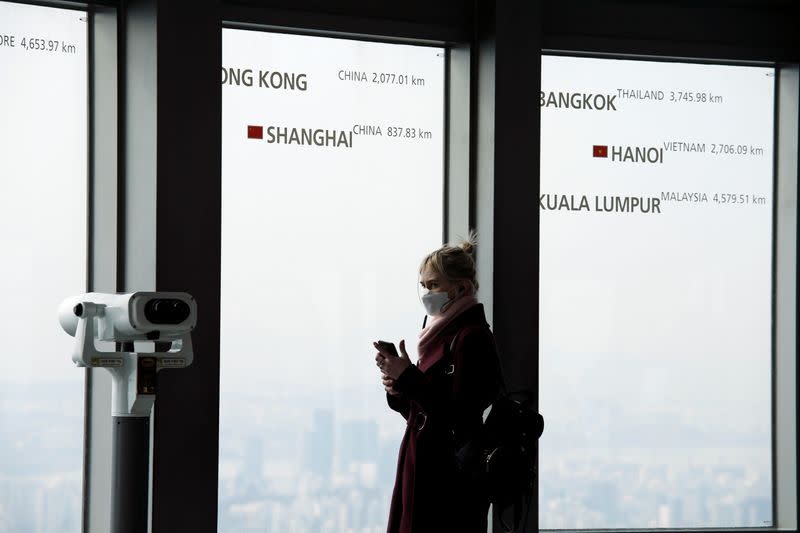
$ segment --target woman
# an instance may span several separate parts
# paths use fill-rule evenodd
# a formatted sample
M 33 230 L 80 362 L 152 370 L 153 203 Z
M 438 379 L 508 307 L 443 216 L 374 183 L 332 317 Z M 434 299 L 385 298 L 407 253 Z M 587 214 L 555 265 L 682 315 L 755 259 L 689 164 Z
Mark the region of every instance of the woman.
M 482 424 L 482 413 L 500 392 L 501 376 L 493 336 L 486 321 L 483 306 L 474 298 L 478 286 L 472 253 L 476 237 L 471 233 L 469 240 L 458 246 L 446 245 L 428 255 L 420 265 L 420 283 L 427 292 L 421 297 L 427 313 L 431 318 L 421 332 L 418 347 L 419 359 L 416 366 L 411 363 L 402 339 L 399 344 L 400 356 L 376 342 L 376 363 L 380 369 L 389 407 L 403 415 L 408 423 L 400 448 L 387 533 L 425 533 L 437 531 L 470 532 L 487 532 L 488 501 L 483 491 L 458 464 L 455 453 L 476 435 Z

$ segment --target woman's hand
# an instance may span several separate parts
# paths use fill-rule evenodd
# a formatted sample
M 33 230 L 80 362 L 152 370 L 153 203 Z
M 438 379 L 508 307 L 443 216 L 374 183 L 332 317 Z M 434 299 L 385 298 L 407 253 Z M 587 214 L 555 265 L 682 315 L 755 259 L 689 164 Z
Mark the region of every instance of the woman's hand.
M 385 391 L 389 394 L 395 396 L 399 396 L 402 394 L 394 390 L 394 386 L 395 380 L 385 375 L 382 375 L 382 380 L 384 387 Z
M 392 381 L 392 386 L 394 382 L 411 363 L 405 348 L 404 339 L 399 342 L 399 356 L 395 356 L 386 351 L 383 351 L 377 343 L 372 343 L 378 351 L 375 358 L 377 366 L 379 367 L 384 375 L 384 378 L 389 377 Z M 386 383 L 384 380 L 384 385 L 386 388 Z

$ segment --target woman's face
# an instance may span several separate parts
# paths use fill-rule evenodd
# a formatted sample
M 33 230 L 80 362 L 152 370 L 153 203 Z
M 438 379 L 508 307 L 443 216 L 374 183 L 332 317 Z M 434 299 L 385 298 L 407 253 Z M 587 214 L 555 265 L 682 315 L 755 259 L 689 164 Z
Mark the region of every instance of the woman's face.
M 422 273 L 420 280 L 421 286 L 431 292 L 447 292 L 450 298 L 453 299 L 457 296 L 457 290 L 461 283 L 456 282 L 449 280 L 434 270 L 428 267 Z

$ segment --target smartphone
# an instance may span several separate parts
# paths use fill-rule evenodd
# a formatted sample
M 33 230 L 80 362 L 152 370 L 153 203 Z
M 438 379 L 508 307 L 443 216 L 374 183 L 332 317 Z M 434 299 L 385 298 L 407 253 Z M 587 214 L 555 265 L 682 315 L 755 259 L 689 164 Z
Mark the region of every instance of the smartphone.
M 390 342 L 379 340 L 377 342 L 381 349 L 387 352 L 396 357 L 399 356 L 396 348 L 394 344 Z

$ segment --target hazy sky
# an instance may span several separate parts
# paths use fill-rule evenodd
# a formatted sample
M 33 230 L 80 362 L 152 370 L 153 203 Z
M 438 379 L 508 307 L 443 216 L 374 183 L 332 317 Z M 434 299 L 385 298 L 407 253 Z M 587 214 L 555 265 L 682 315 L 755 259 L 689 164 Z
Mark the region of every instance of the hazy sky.
M 615 111 L 542 107 L 542 194 L 588 195 L 593 211 L 541 211 L 540 381 L 542 411 L 573 424 L 564 424 L 579 432 L 591 420 L 626 417 L 654 418 L 669 413 L 706 429 L 733 429 L 762 434 L 765 446 L 769 442 L 770 410 L 771 244 L 772 183 L 773 70 L 765 68 L 555 57 L 542 58 L 543 91 L 615 95 Z M 594 212 L 595 195 L 659 197 L 665 192 L 707 193 L 708 203 L 661 202 L 661 214 Z M 673 141 L 705 144 L 707 153 L 663 151 L 663 163 L 630 163 L 592 156 L 594 145 L 621 146 L 658 147 Z M 765 197 L 764 205 L 724 205 L 715 203 L 712 195 L 727 193 Z M 712 143 L 763 148 L 763 155 L 713 155 Z M 621 98 L 618 89 L 663 92 L 663 100 Z M 714 96 L 714 103 L 669 101 L 688 91 Z M 610 430 L 607 425 L 587 439 L 602 443 Z
M 381 394 L 371 341 L 380 338 L 396 342 L 405 337 L 415 361 L 417 335 L 424 315 L 416 287 L 418 264 L 424 255 L 442 244 L 444 57 L 441 49 L 226 29 L 223 33 L 223 66 L 306 76 L 306 91 L 227 85 L 223 86 L 222 347 L 222 389 L 267 386 L 342 387 L 375 383 L 377 399 Z M 267 127 L 327 129 L 349 132 L 357 125 L 380 127 L 381 135 L 352 135 L 352 147 L 306 146 L 267 143 Z M 264 140 L 247 138 L 247 125 L 262 125 Z M 416 138 L 391 137 L 389 127 L 413 130 Z M 342 80 L 341 70 L 366 76 L 367 81 Z M 405 83 L 372 83 L 382 73 Z M 424 85 L 413 85 L 413 79 L 424 79 Z
M 4 251 L 0 285 L 6 304 L 0 307 L 0 319 L 4 341 L 4 356 L 0 358 L 1 379 L 21 382 L 66 379 L 83 383 L 83 372 L 72 365 L 71 352 L 74 340 L 62 331 L 57 319 L 57 308 L 65 297 L 86 291 L 86 204 L 87 186 L 86 23 L 80 20 L 84 12 L 0 2 L 0 17 L 3 35 L 15 36 L 15 47 L 0 46 L 0 71 L 3 81 L 0 85 L 0 194 L 0 238 Z M 57 51 L 26 50 L 20 46 L 23 38 L 43 39 L 46 47 L 58 43 Z M 62 44 L 74 45 L 74 52 L 62 52 Z
M 772 87 L 771 69 L 567 58 L 543 59 L 543 90 L 615 95 L 616 112 L 544 108 L 542 114 L 542 193 L 659 196 L 664 192 L 706 192 L 709 203 L 663 203 L 659 215 L 552 212 L 542 213 L 542 404 L 591 414 L 585 406 L 635 397 L 637 409 L 695 413 L 698 421 L 768 429 L 771 225 Z M 441 49 L 231 30 L 223 31 L 223 66 L 254 70 L 255 86 L 224 86 L 223 169 L 222 386 L 254 382 L 346 387 L 375 381 L 370 340 L 406 338 L 413 356 L 423 311 L 418 299 L 416 270 L 421 256 L 440 244 L 442 216 L 444 61 Z M 0 210 L 2 239 L 8 251 L 2 288 L 15 304 L 0 311 L 9 355 L 0 364 L 8 380 L 57 379 L 76 371 L 68 357 L 73 341 L 59 329 L 55 312 L 63 297 L 85 290 L 85 217 L 86 157 L 86 27 L 79 11 L 53 10 L 42 20 L 42 7 L 0 3 L 0 15 L 18 46 L 0 48 L 0 68 L 15 78 L 0 87 L 0 103 L 3 107 Z M 663 164 L 619 163 L 590 156 L 592 144 L 661 147 L 668 141 L 735 144 L 763 148 L 763 154 L 747 156 L 665 152 Z M 381 128 L 382 135 L 352 135 L 352 147 L 286 146 L 246 137 L 248 125 L 352 131 L 354 124 Z M 258 71 L 305 74 L 306 91 L 258 87 Z M 75 46 L 74 53 L 24 50 L 20 40 L 31 35 Z M 724 206 L 712 202 L 715 192 L 765 196 L 766 205 Z M 668 102 L 673 92 L 713 94 L 716 103 Z M 623 99 L 617 90 L 663 91 L 665 101 Z M 417 132 L 414 139 L 389 137 L 389 126 Z M 406 83 L 372 83 L 384 75 Z

